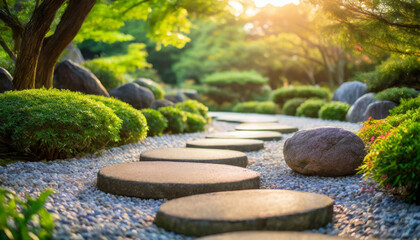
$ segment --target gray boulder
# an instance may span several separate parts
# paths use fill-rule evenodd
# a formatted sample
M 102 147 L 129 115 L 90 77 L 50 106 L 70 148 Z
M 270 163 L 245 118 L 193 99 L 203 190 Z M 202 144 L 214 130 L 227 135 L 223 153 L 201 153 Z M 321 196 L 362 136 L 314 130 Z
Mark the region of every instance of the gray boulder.
M 340 128 L 327 127 L 308 130 L 302 130 L 297 132 L 290 138 L 286 140 L 283 151 L 285 160 L 288 166 L 296 172 L 306 175 L 313 175 L 333 177 L 355 174 L 357 168 L 361 165 L 365 155 L 365 144 L 357 135 L 349 131 Z
M 168 100 L 164 99 L 157 99 L 159 100 L 154 100 L 152 104 L 151 103 L 151 108 L 153 109 L 157 109 L 161 107 L 173 106 L 174 104 L 174 103 Z
M 188 97 L 184 94 L 181 92 L 176 92 L 178 93 L 174 96 L 175 95 L 168 95 L 164 96 L 165 99 L 170 101 L 174 103 L 184 102 L 184 101 L 188 100 Z
M 385 118 L 389 115 L 389 111 L 396 106 L 397 106 L 397 104 L 391 101 L 379 101 L 369 104 L 364 114 L 363 120 L 366 121 L 370 117 L 377 120 Z
M 367 93 L 362 96 L 356 100 L 356 101 L 350 108 L 347 113 L 346 117 L 346 121 L 353 122 L 360 122 L 364 121 L 364 114 L 366 110 L 369 105 L 370 104 L 377 101 L 375 98 L 376 93 Z
M 137 109 L 149 108 L 154 100 L 154 96 L 152 92 L 148 89 L 144 87 L 142 87 L 135 83 L 126 83 L 117 88 L 115 88 L 109 91 L 109 94 L 113 97 L 117 98 L 124 102 L 128 103 Z
M 334 101 L 338 101 L 347 103 L 351 106 L 356 100 L 367 92 L 367 85 L 359 81 L 352 81 L 350 82 L 346 82 L 341 85 L 334 93 L 333 98 Z
M 2 93 L 6 91 L 12 90 L 12 77 L 9 72 L 5 69 L 1 67 L 0 68 L 0 93 Z
M 68 89 L 72 91 L 77 91 L 88 94 L 100 95 L 109 97 L 108 93 L 104 87 L 95 75 L 89 70 L 77 64 L 70 60 L 65 60 L 56 65 L 54 73 L 54 87 L 58 89 Z
M 198 91 L 194 89 L 182 89 L 184 90 L 180 90 L 180 92 L 190 99 L 197 100 L 198 98 Z

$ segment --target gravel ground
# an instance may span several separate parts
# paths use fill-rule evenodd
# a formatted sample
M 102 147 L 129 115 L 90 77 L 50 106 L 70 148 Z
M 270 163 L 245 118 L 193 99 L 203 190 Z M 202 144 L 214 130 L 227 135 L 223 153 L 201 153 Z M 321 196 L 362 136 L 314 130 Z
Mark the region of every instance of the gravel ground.
M 58 239 L 188 239 L 188 237 L 174 234 L 158 228 L 152 223 L 158 208 L 166 200 L 143 200 L 135 198 L 116 196 L 104 193 L 96 189 L 96 175 L 99 169 L 105 166 L 126 162 L 137 161 L 141 152 L 148 149 L 175 147 L 184 147 L 186 140 L 204 138 L 205 133 L 193 133 L 195 134 L 167 135 L 159 137 L 149 137 L 142 143 L 131 144 L 107 150 L 97 155 L 76 159 L 59 160 L 45 163 L 18 162 L 0 168 L 0 185 L 14 191 L 21 196 L 28 194 L 36 197 L 44 188 L 50 188 L 55 191 L 46 204 L 47 209 L 56 215 L 56 230 L 53 236 Z M 325 194 L 335 199 L 333 222 L 324 228 L 313 230 L 313 232 L 351 236 L 362 239 L 374 237 L 385 239 L 420 239 L 420 206 L 406 204 L 372 185 L 364 182 L 360 175 L 336 178 L 305 176 L 293 172 L 284 162 L 282 150 L 284 141 L 293 134 L 285 134 L 282 141 L 265 142 L 265 150 L 247 153 L 250 163 L 247 167 L 260 173 L 262 181 L 262 188 L 275 189 L 287 189 Z M 278 115 L 280 122 L 304 129 L 322 126 L 337 126 L 352 131 L 358 131 L 361 125 L 351 123 L 292 117 Z M 209 132 L 233 130 L 238 124 L 214 121 L 209 128 Z

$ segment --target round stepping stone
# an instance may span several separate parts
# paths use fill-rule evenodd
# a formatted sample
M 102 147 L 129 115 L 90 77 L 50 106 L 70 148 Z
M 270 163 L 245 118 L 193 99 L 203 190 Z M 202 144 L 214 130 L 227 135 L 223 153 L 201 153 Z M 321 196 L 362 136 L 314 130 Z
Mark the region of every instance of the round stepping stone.
M 207 135 L 206 138 L 228 139 L 253 139 L 267 141 L 279 140 L 282 138 L 282 134 L 278 132 L 268 131 L 234 131 L 230 132 L 217 132 Z
M 243 115 L 245 116 L 224 116 L 218 117 L 216 118 L 219 122 L 220 121 L 235 123 L 277 123 L 278 121 L 278 119 L 273 117 L 263 117 L 249 116 Z
M 167 202 L 161 205 L 154 221 L 156 225 L 165 229 L 176 233 L 194 236 L 201 236 L 227 232 L 253 230 L 281 230 L 298 231 L 317 228 L 324 226 L 332 221 L 333 209 L 333 200 L 327 196 L 318 194 L 286 190 L 265 190 L 249 190 L 220 192 L 208 194 L 203 194 L 176 199 Z
M 269 231 L 243 231 L 241 232 L 236 232 L 220 234 L 203 237 L 198 239 L 201 240 L 250 240 L 299 240 L 337 240 L 354 239 L 352 238 L 345 238 L 337 236 L 326 235 L 314 233 L 298 232 Z
M 140 157 L 140 161 L 161 161 L 184 162 L 211 163 L 220 164 L 224 164 L 242 167 L 246 167 L 248 163 L 248 159 L 246 154 L 238 151 L 227 150 L 209 149 L 185 148 L 168 148 L 164 149 L 160 149 L 145 151 L 141 153 Z
M 263 141 L 259 140 L 247 139 L 199 139 L 195 140 L 187 141 L 186 146 L 186 147 L 197 148 L 223 149 L 227 149 L 232 150 L 248 152 L 251 151 L 256 151 L 260 150 L 264 148 L 264 144 Z
M 247 124 L 242 124 L 236 127 L 235 131 L 273 131 L 283 133 L 290 133 L 298 131 L 298 128 L 296 127 L 285 125 L 274 123 L 245 123 Z
M 119 164 L 102 168 L 98 173 L 97 182 L 98 189 L 108 193 L 132 197 L 160 199 L 165 198 L 175 198 L 197 194 L 213 192 L 259 188 L 260 182 L 260 178 L 259 173 L 248 169 L 229 165 L 216 164 L 177 162 L 157 162 L 144 161 L 138 162 Z

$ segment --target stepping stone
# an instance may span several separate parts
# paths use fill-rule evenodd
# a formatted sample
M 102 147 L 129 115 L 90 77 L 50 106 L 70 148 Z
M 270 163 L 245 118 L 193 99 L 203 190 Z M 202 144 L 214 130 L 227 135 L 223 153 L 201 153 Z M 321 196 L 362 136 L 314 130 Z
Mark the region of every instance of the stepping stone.
M 259 140 L 247 139 L 196 139 L 198 140 L 193 140 L 187 141 L 186 146 L 186 147 L 197 148 L 223 149 L 227 149 L 246 152 L 252 151 L 256 151 L 260 150 L 264 148 L 264 144 L 263 141 Z
M 248 163 L 248 159 L 246 154 L 238 151 L 227 150 L 209 149 L 185 148 L 168 148 L 164 149 L 160 149 L 145 151 L 141 153 L 140 157 L 140 161 L 161 161 L 184 162 L 211 163 L 220 164 L 224 164 L 242 167 L 246 167 Z
M 267 141 L 279 140 L 282 138 L 282 134 L 278 132 L 268 131 L 234 131 L 230 132 L 217 132 L 207 135 L 206 138 L 229 139 L 253 139 Z
M 302 231 L 322 227 L 332 221 L 333 209 L 333 200 L 325 195 L 287 190 L 272 190 L 265 189 L 261 190 L 254 190 L 232 191 L 203 194 L 176 199 L 167 202 L 161 205 L 154 220 L 156 225 L 170 231 L 181 234 L 192 236 L 201 236 L 236 231 L 259 230 L 271 230 Z
M 197 194 L 213 192 L 237 190 L 250 189 L 258 189 L 260 185 L 260 176 L 257 172 L 244 168 L 234 166 L 218 164 L 195 163 L 179 162 L 161 162 L 141 161 L 143 162 L 124 163 L 102 168 L 98 173 L 97 182 L 98 189 L 108 193 L 132 197 L 160 199 L 165 198 L 170 199 Z
M 326 235 L 314 233 L 298 232 L 269 231 L 243 231 L 241 232 L 236 232 L 220 234 L 203 237 L 198 239 L 201 240 L 250 240 L 299 240 L 339 240 L 354 239 L 352 238 L 345 238 L 337 236 Z
M 236 127 L 235 131 L 273 131 L 283 133 L 290 133 L 298 131 L 298 128 L 296 127 L 285 125 L 274 123 L 246 123 L 240 125 Z
M 278 121 L 278 119 L 273 117 L 267 117 L 249 116 L 244 115 L 242 116 L 222 116 L 217 118 L 218 121 L 221 121 L 235 123 L 277 123 Z

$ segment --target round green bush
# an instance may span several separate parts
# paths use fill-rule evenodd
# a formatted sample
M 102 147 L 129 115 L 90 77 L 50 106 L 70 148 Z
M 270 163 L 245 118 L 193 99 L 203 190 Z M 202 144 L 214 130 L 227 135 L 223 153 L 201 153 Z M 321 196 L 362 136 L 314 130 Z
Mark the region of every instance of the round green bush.
M 208 119 L 208 108 L 203 104 L 195 100 L 186 100 L 188 101 L 181 102 L 176 104 L 176 107 L 181 110 L 184 111 L 192 113 L 201 115 L 204 119 Z
M 168 125 L 164 132 L 171 133 L 182 133 L 185 131 L 187 118 L 186 119 L 185 112 L 184 112 L 172 106 L 167 106 L 169 107 L 162 107 L 157 110 L 166 118 L 168 122 Z
M 148 128 L 148 136 L 158 136 L 162 135 L 163 131 L 167 128 L 168 124 L 168 120 L 158 111 L 154 109 L 146 108 L 148 109 L 142 109 L 141 111 L 147 120 Z
M 233 112 L 253 113 L 255 113 L 258 102 L 254 101 L 248 101 L 250 102 L 245 102 L 237 103 L 233 108 Z
M 53 89 L 49 90 L 41 89 L 31 89 L 33 90 L 11 91 L 0 94 L 0 137 L 2 141 L 8 143 L 17 150 L 31 154 L 37 160 L 45 159 L 52 160 L 52 159 L 73 157 L 85 153 L 93 153 L 103 148 L 111 142 L 118 142 L 122 121 L 114 112 L 111 108 L 80 93 L 63 90 L 63 91 Z
M 420 95 L 419 95 L 415 98 L 405 99 L 401 99 L 401 104 L 398 106 L 390 110 L 390 115 L 393 115 L 404 114 L 410 111 L 420 109 Z
M 279 106 L 283 106 L 283 105 L 287 100 L 295 98 L 307 98 L 305 99 L 314 98 L 318 98 L 328 100 L 330 97 L 330 92 L 329 90 L 313 86 L 298 86 L 300 87 L 281 88 L 277 89 L 273 92 L 272 99 L 273 97 L 273 102 L 277 103 Z
M 350 106 L 350 105 L 347 104 L 342 102 L 333 101 L 333 102 L 328 103 L 321 107 L 318 114 L 321 119 L 329 120 L 333 120 L 344 121 L 348 110 L 349 110 Z
M 205 130 L 206 125 L 206 121 L 201 115 L 188 112 L 185 112 L 186 120 L 186 127 L 185 132 L 200 132 Z
M 133 82 L 143 87 L 147 88 L 152 91 L 153 94 L 155 99 L 163 99 L 165 92 L 163 88 L 157 83 L 152 80 L 144 78 L 140 78 L 136 80 Z
M 258 102 L 258 103 L 255 110 L 256 110 L 256 113 L 267 114 L 276 114 L 277 112 L 277 105 L 273 102 L 269 101 L 266 101 L 262 102 Z
M 322 106 L 323 107 L 326 103 L 326 102 L 322 100 L 314 99 L 308 99 L 297 108 L 297 116 L 314 118 L 318 118 L 318 113 Z
M 117 73 L 110 68 L 106 65 L 101 64 L 101 61 L 97 60 L 90 60 L 92 61 L 87 61 L 82 64 L 87 68 L 99 79 L 102 84 L 108 91 L 112 89 L 116 88 L 127 82 L 126 81 L 123 75 Z
M 302 98 L 294 98 L 286 101 L 283 106 L 282 113 L 286 115 L 292 116 L 296 116 L 296 112 L 298 107 L 308 99 Z
M 122 120 L 122 127 L 119 134 L 121 139 L 120 144 L 125 144 L 139 141 L 145 139 L 146 137 L 148 126 L 146 119 L 143 115 L 139 110 L 135 109 L 130 105 L 126 103 L 114 98 L 95 95 L 86 95 L 92 99 L 101 102 L 113 110 L 116 115 Z
M 418 92 L 414 89 L 405 87 L 401 88 L 393 87 L 395 88 L 389 88 L 384 90 L 380 92 L 375 95 L 375 98 L 380 101 L 386 101 L 384 100 L 392 101 L 398 104 L 399 104 L 401 99 L 404 98 L 404 99 L 409 98 L 415 98 L 418 94 Z

